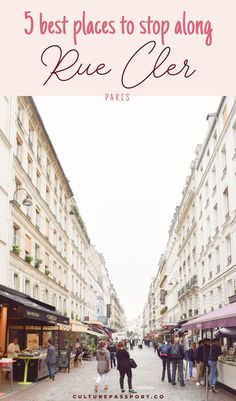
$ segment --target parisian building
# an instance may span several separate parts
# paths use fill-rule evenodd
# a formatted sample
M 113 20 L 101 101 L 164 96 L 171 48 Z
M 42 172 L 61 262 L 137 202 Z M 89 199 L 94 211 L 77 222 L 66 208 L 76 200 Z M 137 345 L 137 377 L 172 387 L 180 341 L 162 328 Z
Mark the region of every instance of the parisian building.
M 32 97 L 22 96 L 18 97 L 0 97 L 0 151 L 1 163 L 0 186 L 1 223 L 0 228 L 0 259 L 1 265 L 0 284 L 26 294 L 33 298 L 56 307 L 63 315 L 67 316 L 73 321 L 81 321 L 98 320 L 104 323 L 120 326 L 121 317 L 116 321 L 107 316 L 107 311 L 111 312 L 112 294 L 112 288 L 108 272 L 103 255 L 97 251 L 92 244 L 78 206 L 74 198 L 72 189 L 62 167 L 35 103 Z
M 202 144 L 196 147 L 195 157 L 190 166 L 190 173 L 187 178 L 182 193 L 181 203 L 176 207 L 169 231 L 169 237 L 166 247 L 159 262 L 156 276 L 151 282 L 148 300 L 143 312 L 143 324 L 145 328 L 146 334 L 160 330 L 165 325 L 174 325 L 191 319 L 222 307 L 228 304 L 230 296 L 236 292 L 236 252 L 234 244 L 236 243 L 236 208 L 235 185 L 236 163 L 236 97 L 222 97 L 216 113 L 207 115 L 208 130 Z

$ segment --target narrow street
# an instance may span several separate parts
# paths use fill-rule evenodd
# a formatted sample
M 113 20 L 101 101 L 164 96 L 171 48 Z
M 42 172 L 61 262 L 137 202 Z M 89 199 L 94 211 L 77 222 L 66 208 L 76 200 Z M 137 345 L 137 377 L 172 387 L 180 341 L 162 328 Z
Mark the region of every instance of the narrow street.
M 157 354 L 153 352 L 153 348 L 140 350 L 136 348 L 130 353 L 139 366 L 133 372 L 133 387 L 137 392 L 137 394 L 130 394 L 126 391 L 125 393 L 121 395 L 119 388 L 119 376 L 116 369 L 111 370 L 109 378 L 109 391 L 100 390 L 97 394 L 93 391 L 96 378 L 96 361 L 84 362 L 82 367 L 74 369 L 69 373 L 57 373 L 55 382 L 49 382 L 45 380 L 33 384 L 27 388 L 22 388 L 22 390 L 14 393 L 10 396 L 1 398 L 10 401 L 71 401 L 81 399 L 112 399 L 151 399 L 155 399 L 169 401 L 191 401 L 189 400 L 199 401 L 206 400 L 205 395 L 205 390 L 204 386 L 198 387 L 193 383 L 186 381 L 186 387 L 180 387 L 179 385 L 173 386 L 166 381 L 161 383 L 162 363 Z M 216 394 L 209 393 L 209 401 L 234 401 L 234 396 L 220 388 L 220 392 Z M 127 382 L 126 383 L 126 390 L 127 390 Z

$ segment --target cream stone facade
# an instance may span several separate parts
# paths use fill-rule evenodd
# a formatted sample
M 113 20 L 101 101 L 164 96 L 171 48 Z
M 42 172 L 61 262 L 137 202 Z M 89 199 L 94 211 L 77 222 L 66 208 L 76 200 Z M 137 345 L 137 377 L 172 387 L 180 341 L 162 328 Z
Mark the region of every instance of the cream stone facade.
M 236 171 L 236 97 L 222 97 L 217 112 L 207 116 L 209 127 L 203 145 L 197 145 L 195 159 L 191 162 L 190 173 L 186 180 L 181 203 L 176 209 L 169 232 L 169 239 L 164 254 L 159 263 L 157 275 L 152 281 L 148 298 L 148 302 L 144 309 L 144 325 L 148 320 L 148 333 L 158 330 L 165 324 L 180 323 L 219 308 L 229 303 L 228 298 L 236 292 L 236 256 L 235 252 L 236 234 L 236 199 L 235 195 Z M 163 304 L 156 315 L 155 324 L 152 312 L 153 305 L 157 305 L 161 298 Z M 158 295 L 159 288 L 162 295 Z
M 104 258 L 90 243 L 90 239 L 78 207 L 74 199 L 72 190 L 58 158 L 37 108 L 32 97 L 0 97 L 0 155 L 2 166 L 0 177 L 0 200 L 1 210 L 0 239 L 0 260 L 1 264 L 0 283 L 8 287 L 13 288 L 41 301 L 55 306 L 61 313 L 70 317 L 72 321 L 94 320 L 107 317 L 107 305 L 110 305 L 111 285 Z

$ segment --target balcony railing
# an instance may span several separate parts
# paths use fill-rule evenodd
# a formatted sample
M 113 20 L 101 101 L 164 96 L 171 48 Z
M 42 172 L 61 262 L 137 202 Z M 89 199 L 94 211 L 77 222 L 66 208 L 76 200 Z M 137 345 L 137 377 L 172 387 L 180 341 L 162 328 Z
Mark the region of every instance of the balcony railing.
M 195 287 L 198 287 L 198 276 L 196 275 L 194 275 L 178 292 L 178 298 L 180 298 L 184 295 L 189 291 Z

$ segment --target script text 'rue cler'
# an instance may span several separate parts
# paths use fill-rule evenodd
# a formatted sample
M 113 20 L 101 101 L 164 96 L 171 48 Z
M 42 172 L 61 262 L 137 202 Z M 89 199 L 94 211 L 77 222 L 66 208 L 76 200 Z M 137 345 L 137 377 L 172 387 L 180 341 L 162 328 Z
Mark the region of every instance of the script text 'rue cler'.
M 138 70 L 138 76 L 142 75 L 139 64 L 140 57 L 143 62 L 146 58 L 149 63 L 149 58 L 153 53 L 156 48 L 156 41 L 152 40 L 144 44 L 132 55 L 123 68 L 121 76 L 121 83 L 124 88 L 131 89 L 139 86 L 145 82 L 149 78 L 162 78 L 164 75 L 175 76 L 182 74 L 186 78 L 191 77 L 196 71 L 195 69 L 191 69 L 189 63 L 188 59 L 185 59 L 180 67 L 173 63 L 169 63 L 168 60 L 171 54 L 171 47 L 167 46 L 157 53 L 155 60 L 148 73 L 145 72 L 143 77 L 135 82 L 129 82 L 129 79 L 134 81 L 133 74 L 130 74 L 130 70 Z M 51 45 L 44 50 L 41 56 L 41 62 L 45 67 L 49 68 L 50 72 L 44 83 L 45 86 L 54 75 L 59 81 L 65 82 L 71 80 L 76 77 L 83 75 L 91 76 L 95 74 L 100 76 L 104 76 L 112 72 L 112 68 L 108 67 L 105 63 L 100 63 L 93 67 L 91 63 L 84 64 L 81 60 L 80 53 L 77 49 L 71 49 L 63 54 L 63 51 L 61 47 L 57 45 Z M 133 77 L 128 79 L 128 75 Z M 46 61 L 50 59 L 50 63 Z M 52 59 L 55 60 L 52 64 Z

